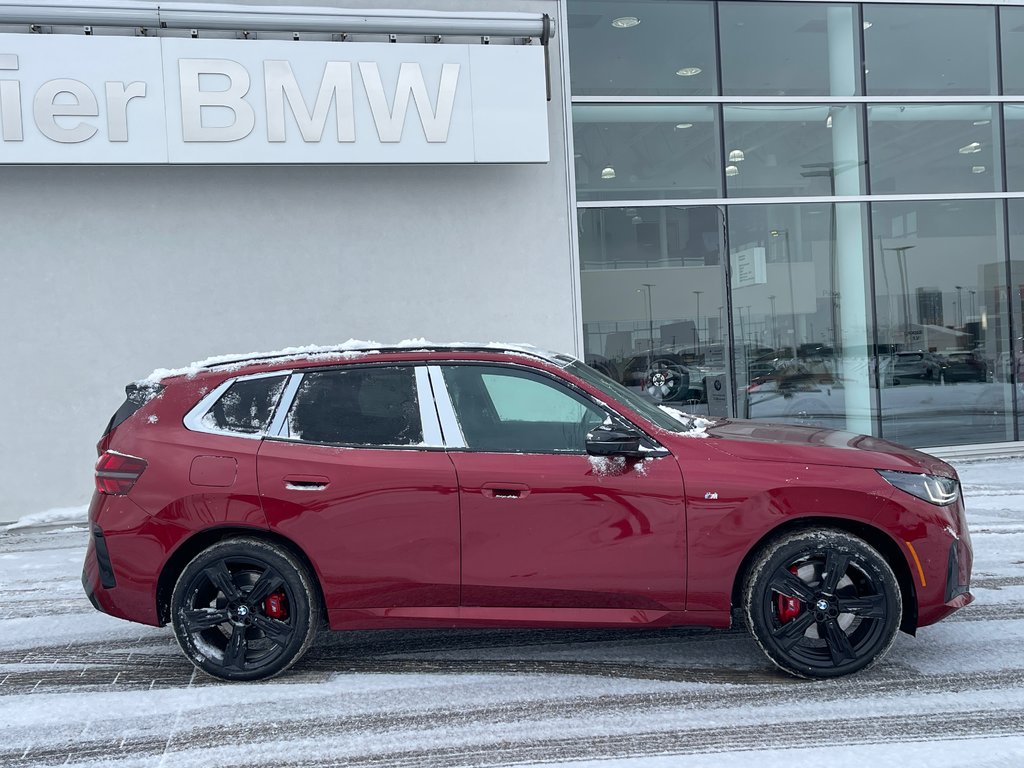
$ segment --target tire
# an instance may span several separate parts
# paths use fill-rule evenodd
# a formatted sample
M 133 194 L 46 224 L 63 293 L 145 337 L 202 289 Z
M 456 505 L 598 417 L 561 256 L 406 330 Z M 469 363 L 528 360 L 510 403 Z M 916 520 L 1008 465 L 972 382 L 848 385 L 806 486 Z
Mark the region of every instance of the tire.
M 171 620 L 178 643 L 187 658 L 199 669 L 214 677 L 234 681 L 263 680 L 280 674 L 300 659 L 311 643 L 319 627 L 321 611 L 319 593 L 306 568 L 289 551 L 266 541 L 248 537 L 228 539 L 214 544 L 195 557 L 180 574 L 172 594 Z
M 767 545 L 749 568 L 743 591 L 743 609 L 748 629 L 765 654 L 779 668 L 800 678 L 835 678 L 869 668 L 883 657 L 894 641 L 902 618 L 902 597 L 895 575 L 881 554 L 862 539 L 837 529 L 814 528 L 787 535 Z

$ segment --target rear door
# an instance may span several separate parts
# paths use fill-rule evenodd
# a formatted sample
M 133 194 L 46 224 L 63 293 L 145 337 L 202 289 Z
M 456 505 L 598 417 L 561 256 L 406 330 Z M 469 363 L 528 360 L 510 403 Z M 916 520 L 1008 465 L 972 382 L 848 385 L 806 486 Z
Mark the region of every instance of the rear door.
M 458 474 L 461 500 L 463 605 L 481 607 L 683 609 L 685 597 L 685 522 L 682 477 L 675 459 L 662 449 L 644 461 L 590 458 L 584 450 L 587 431 L 615 416 L 584 394 L 552 376 L 520 366 L 455 364 L 430 369 L 447 442 Z
M 329 610 L 417 606 L 457 606 L 459 598 L 459 511 L 455 471 L 443 447 L 425 368 L 411 365 L 349 365 L 292 376 L 282 408 L 258 454 L 259 493 L 270 525 L 303 548 L 320 574 Z

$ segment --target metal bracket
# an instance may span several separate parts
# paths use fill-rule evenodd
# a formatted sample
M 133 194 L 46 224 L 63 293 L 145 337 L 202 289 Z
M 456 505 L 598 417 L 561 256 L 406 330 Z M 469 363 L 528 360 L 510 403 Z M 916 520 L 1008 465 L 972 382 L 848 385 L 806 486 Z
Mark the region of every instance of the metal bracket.
M 88 36 L 92 35 L 93 33 L 93 27 L 89 25 L 85 25 L 83 29 L 84 29 L 84 34 Z
M 393 33 L 389 35 L 389 42 L 392 43 L 397 43 L 397 35 Z

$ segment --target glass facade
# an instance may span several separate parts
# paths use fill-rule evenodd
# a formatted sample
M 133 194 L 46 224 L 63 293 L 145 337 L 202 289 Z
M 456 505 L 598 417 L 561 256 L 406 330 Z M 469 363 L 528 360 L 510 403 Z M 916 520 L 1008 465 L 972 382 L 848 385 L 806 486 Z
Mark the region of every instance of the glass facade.
M 1018 440 L 1024 429 L 1024 58 L 1024 7 L 975 4 L 763 2 L 755 0 L 568 0 L 568 13 L 577 210 L 585 352 L 589 363 L 655 400 L 713 416 L 729 415 L 849 429 L 920 447 Z

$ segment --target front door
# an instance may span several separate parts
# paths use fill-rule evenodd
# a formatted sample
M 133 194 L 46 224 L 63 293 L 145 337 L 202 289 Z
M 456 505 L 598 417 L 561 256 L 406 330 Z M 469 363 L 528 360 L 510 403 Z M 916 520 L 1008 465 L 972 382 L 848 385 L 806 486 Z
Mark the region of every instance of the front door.
M 553 377 L 518 366 L 463 364 L 441 368 L 465 448 L 448 448 L 458 476 L 461 508 L 462 606 L 556 608 L 682 609 L 685 601 L 685 521 L 681 472 L 674 458 L 662 450 L 658 457 L 639 461 L 590 458 L 585 451 L 586 432 L 609 418 L 619 419 L 585 395 Z

